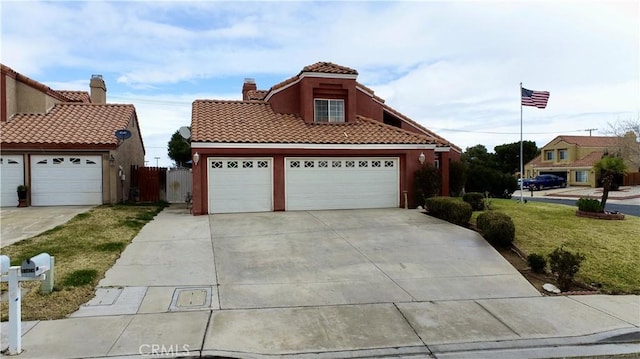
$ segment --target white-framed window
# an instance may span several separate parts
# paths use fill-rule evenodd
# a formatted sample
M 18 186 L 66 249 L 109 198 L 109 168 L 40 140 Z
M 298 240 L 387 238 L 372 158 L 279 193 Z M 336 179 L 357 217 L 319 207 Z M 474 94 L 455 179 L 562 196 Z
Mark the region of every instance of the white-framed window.
M 575 171 L 575 182 L 579 182 L 584 183 L 588 182 L 588 172 L 587 170 L 584 170 L 580 171 Z
M 345 122 L 344 100 L 324 99 L 314 99 L 314 122 Z
M 549 161 L 554 160 L 554 151 L 552 150 L 548 150 L 546 151 L 545 152 L 545 160 Z
M 568 159 L 568 153 L 566 149 L 562 149 L 558 150 L 558 156 L 559 160 L 563 161 Z

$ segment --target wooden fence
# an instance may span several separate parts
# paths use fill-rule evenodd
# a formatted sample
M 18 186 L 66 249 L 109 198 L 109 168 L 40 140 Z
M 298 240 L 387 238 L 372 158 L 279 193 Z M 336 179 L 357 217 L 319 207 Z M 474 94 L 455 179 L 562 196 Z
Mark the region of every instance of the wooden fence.
M 192 176 L 191 169 L 187 168 L 172 168 L 167 171 L 166 190 L 167 201 L 171 203 L 184 203 L 188 195 L 192 193 Z
M 626 186 L 631 186 L 640 185 L 640 172 L 635 172 L 631 173 L 627 173 L 623 178 L 623 185 Z
M 139 167 L 132 164 L 131 171 L 132 177 L 130 198 L 134 199 L 138 202 L 157 202 L 161 200 L 166 200 L 165 185 L 166 187 L 167 169 L 159 167 Z

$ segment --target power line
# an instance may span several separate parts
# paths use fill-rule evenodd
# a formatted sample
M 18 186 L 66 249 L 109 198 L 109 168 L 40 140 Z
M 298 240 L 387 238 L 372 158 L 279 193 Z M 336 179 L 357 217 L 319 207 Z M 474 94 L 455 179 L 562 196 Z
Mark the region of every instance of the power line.
M 586 132 L 588 131 L 589 132 L 589 136 L 593 135 L 592 134 L 592 131 L 596 131 L 599 129 L 595 128 L 590 128 L 583 130 Z
M 506 132 L 486 131 L 470 130 L 456 129 L 440 128 L 430 127 L 430 129 L 438 131 L 462 132 L 470 133 L 485 134 L 508 135 L 515 135 L 520 133 L 518 132 Z M 524 134 L 531 135 L 537 135 L 556 134 L 560 132 L 566 133 L 567 132 L 582 132 L 582 130 L 572 130 L 568 131 L 563 131 L 541 132 L 528 132 Z

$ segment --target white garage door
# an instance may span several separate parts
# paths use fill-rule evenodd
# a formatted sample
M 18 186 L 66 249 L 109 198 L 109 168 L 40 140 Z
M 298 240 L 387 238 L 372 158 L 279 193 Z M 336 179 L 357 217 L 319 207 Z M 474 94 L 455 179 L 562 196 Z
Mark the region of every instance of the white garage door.
M 350 209 L 365 208 L 386 208 L 399 206 L 399 165 L 398 158 L 287 158 L 285 162 L 286 194 L 286 210 Z
M 23 155 L 7 155 L 0 157 L 0 171 L 1 181 L 0 206 L 4 207 L 9 206 L 18 206 L 17 186 L 24 184 L 24 170 Z
M 208 162 L 209 202 L 208 209 L 209 213 L 262 212 L 272 211 L 272 158 L 210 158 Z
M 102 203 L 102 168 L 100 156 L 91 156 L 73 155 L 69 156 L 53 155 L 33 155 L 31 159 L 31 201 L 33 206 L 67 205 L 97 205 Z

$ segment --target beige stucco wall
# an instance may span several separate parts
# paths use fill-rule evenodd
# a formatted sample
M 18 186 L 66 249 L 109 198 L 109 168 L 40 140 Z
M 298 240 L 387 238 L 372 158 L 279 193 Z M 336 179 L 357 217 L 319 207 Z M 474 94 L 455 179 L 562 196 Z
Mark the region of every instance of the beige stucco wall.
M 7 109 L 7 113 L 6 114 L 7 118 L 5 120 L 10 118 L 17 113 L 16 88 L 16 83 L 17 83 L 15 79 L 9 76 L 3 75 L 1 76 L 5 76 L 6 86 L 6 93 L 1 95 L 5 96 Z
M 45 113 L 51 109 L 55 104 L 60 102 L 60 101 L 36 89 L 21 82 L 16 81 L 8 77 L 7 80 L 7 88 L 11 79 L 15 87 L 15 95 L 11 98 L 7 98 L 7 113 L 26 113 L 28 114 L 35 113 Z M 11 108 L 16 109 L 12 112 L 10 110 Z
M 128 129 L 133 135 L 128 139 L 123 141 L 116 150 L 110 152 L 115 158 L 114 166 L 110 166 L 108 185 L 110 190 L 109 197 L 109 203 L 115 203 L 128 200 L 131 181 L 131 165 L 144 166 L 144 149 L 136 119 L 134 117 L 129 123 Z M 119 178 L 120 165 L 125 176 L 124 182 Z M 123 195 L 123 186 L 124 188 L 124 198 Z

